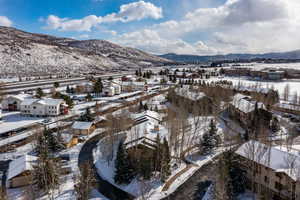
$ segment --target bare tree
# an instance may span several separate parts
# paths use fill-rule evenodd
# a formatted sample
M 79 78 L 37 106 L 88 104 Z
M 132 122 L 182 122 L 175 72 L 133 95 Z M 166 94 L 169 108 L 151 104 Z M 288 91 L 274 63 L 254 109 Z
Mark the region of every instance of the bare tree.
M 75 190 L 76 196 L 78 200 L 88 200 L 89 198 L 89 196 L 95 181 L 95 175 L 92 169 L 91 168 L 91 164 L 89 163 L 85 163 L 80 166 L 81 172 L 78 176 L 74 177 L 75 181 Z
M 290 90 L 290 85 L 288 84 L 287 83 L 284 89 L 283 97 L 285 101 L 288 101 L 289 100 Z

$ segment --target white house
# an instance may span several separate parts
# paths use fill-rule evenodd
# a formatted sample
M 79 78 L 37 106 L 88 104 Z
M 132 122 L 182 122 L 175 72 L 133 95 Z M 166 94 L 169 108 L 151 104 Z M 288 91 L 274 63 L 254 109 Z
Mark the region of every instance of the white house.
M 113 86 L 114 88 L 115 95 L 117 95 L 121 94 L 121 86 L 118 84 L 112 84 L 112 88 Z
M 51 98 L 45 99 L 35 99 L 31 98 L 29 99 L 25 99 L 21 104 L 21 113 L 25 115 L 40 116 L 57 116 L 61 114 L 66 114 L 67 110 L 67 107 L 63 99 L 49 99 Z
M 106 88 L 105 89 L 104 91 L 105 95 L 110 96 L 110 97 L 115 95 L 115 88 L 112 86 L 110 86 Z
M 16 95 L 10 95 L 3 99 L 2 102 L 2 108 L 3 110 L 12 111 L 19 111 L 21 108 L 21 103 L 26 99 L 31 98 L 31 96 L 27 94 L 20 94 Z

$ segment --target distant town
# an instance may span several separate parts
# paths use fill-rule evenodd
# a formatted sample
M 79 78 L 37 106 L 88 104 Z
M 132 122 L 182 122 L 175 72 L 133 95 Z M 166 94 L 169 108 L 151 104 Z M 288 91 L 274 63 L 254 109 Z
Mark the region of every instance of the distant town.
M 297 63 L 285 63 L 270 64 L 269 63 L 223 63 L 217 66 L 193 64 L 163 66 L 102 75 L 70 76 L 52 75 L 19 77 L 2 75 L 1 82 L 0 153 L 0 174 L 2 179 L 1 194 L 3 199 L 90 199 L 94 194 L 102 199 L 120 200 L 131 199 L 196 199 L 222 199 L 225 195 L 227 199 L 267 199 L 295 200 L 300 198 L 299 170 L 300 166 L 300 70 L 296 67 Z

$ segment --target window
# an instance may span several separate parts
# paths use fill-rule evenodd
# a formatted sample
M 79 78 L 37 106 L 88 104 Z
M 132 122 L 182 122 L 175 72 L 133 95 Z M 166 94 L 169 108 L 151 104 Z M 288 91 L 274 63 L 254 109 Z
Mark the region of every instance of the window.
M 36 109 L 36 106 L 33 106 L 33 109 Z
M 267 183 L 269 183 L 269 179 L 266 175 L 264 178 L 264 182 Z
M 276 173 L 276 178 L 277 176 L 280 180 L 282 178 L 281 174 Z
M 278 191 L 282 190 L 283 187 L 281 183 L 277 182 L 275 182 L 275 189 L 280 190 Z

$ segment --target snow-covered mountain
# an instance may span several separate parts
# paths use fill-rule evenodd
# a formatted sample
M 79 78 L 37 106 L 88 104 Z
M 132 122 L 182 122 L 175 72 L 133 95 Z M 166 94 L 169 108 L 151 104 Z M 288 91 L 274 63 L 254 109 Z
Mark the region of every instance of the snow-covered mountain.
M 67 38 L 62 38 L 41 34 L 28 33 L 14 28 L 4 27 L 0 27 L 0 73 L 16 73 L 20 74 L 29 73 L 37 73 L 41 74 L 46 73 L 85 73 L 129 69 L 159 65 L 170 62 L 169 60 L 152 55 L 133 48 L 124 47 L 102 40 L 78 40 Z

